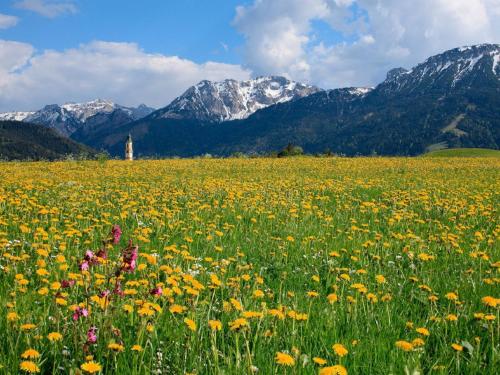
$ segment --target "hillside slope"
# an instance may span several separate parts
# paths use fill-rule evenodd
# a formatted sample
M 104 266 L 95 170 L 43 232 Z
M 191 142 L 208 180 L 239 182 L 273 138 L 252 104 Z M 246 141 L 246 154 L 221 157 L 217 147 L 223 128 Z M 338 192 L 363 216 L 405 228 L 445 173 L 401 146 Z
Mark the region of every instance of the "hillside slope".
M 41 125 L 15 121 L 0 121 L 0 160 L 55 160 L 63 158 L 68 155 L 86 155 L 91 156 L 95 154 L 95 151 L 88 147 L 77 143 L 58 134 L 55 130 L 47 128 Z
M 466 158 L 471 157 L 491 157 L 500 158 L 500 150 L 485 149 L 479 148 L 461 148 L 459 149 L 450 149 L 434 151 L 424 154 L 423 157 L 435 158 L 442 157 L 448 158 L 449 157 L 462 157 Z

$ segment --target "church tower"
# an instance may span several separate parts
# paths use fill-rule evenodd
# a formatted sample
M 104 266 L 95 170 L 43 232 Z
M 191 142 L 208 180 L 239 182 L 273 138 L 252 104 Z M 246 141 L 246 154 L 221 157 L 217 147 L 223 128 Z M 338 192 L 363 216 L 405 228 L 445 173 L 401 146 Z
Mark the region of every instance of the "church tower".
M 125 148 L 125 160 L 129 160 L 132 161 L 133 159 L 133 147 L 132 138 L 130 134 L 129 134 L 126 141 Z

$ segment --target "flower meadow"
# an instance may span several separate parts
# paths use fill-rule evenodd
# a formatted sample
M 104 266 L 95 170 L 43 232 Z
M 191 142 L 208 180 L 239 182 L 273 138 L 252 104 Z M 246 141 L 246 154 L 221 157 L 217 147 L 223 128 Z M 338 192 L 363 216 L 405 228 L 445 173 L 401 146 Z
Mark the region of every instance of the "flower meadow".
M 499 348 L 500 277 L 499 214 L 500 159 L 491 158 L 451 159 L 332 158 L 295 158 L 287 159 L 252 159 L 21 163 L 0 163 L 0 373 L 5 374 L 331 374 L 497 374 L 500 367 Z

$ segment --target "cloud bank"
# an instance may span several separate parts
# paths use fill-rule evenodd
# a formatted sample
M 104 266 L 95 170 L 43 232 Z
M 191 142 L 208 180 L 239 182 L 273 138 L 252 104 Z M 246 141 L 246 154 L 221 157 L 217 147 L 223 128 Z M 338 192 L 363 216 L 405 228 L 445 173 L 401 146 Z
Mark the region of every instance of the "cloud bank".
M 189 87 L 203 79 L 222 80 L 227 78 L 246 79 L 250 78 L 250 72 L 237 65 L 211 62 L 200 64 L 174 56 L 146 53 L 133 43 L 117 43 L 97 41 L 64 51 L 47 50 L 37 54 L 30 44 L 0 40 L 0 111 L 40 109 L 44 104 L 91 100 L 97 97 L 111 99 L 123 105 L 135 105 L 143 103 L 157 107 L 165 106 Z
M 430 56 L 458 46 L 490 42 L 500 42 L 500 0 L 421 0 L 417 2 L 393 0 L 256 0 L 251 5 L 238 7 L 234 25 L 246 38 L 245 56 L 248 66 L 257 74 L 282 74 L 327 88 L 336 87 L 375 85 L 382 80 L 389 69 L 400 66 L 410 67 Z M 314 25 L 317 21 L 325 23 L 349 42 L 329 43 L 317 38 Z

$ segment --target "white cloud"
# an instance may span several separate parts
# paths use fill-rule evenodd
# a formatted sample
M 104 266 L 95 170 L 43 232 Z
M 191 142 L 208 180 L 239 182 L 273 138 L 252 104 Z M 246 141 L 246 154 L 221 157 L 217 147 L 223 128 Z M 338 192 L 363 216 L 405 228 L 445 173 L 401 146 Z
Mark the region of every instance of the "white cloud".
M 19 69 L 25 65 L 34 52 L 34 48 L 30 45 L 25 43 L 10 41 L 0 40 L 0 87 L 2 87 L 2 83 L 6 83 L 7 75 L 11 74 L 15 74 L 15 71 Z
M 305 51 L 306 46 L 310 40 L 310 20 L 324 17 L 328 15 L 328 8 L 323 0 L 311 0 L 306 2 L 298 0 L 287 1 L 277 0 L 256 0 L 253 5 L 246 7 L 237 7 L 234 25 L 246 37 L 245 60 L 256 72 L 263 74 L 281 74 L 292 76 L 296 79 L 306 79 L 309 75 L 309 65 Z
M 432 55 L 462 45 L 492 42 L 500 43 L 500 0 L 421 0 L 417 3 L 405 0 L 255 0 L 252 5 L 237 8 L 234 24 L 246 39 L 245 49 L 247 65 L 259 74 L 273 73 L 286 75 L 292 78 L 305 80 L 323 87 L 363 86 L 377 84 L 383 79 L 387 70 L 399 66 L 410 67 Z M 316 19 L 325 22 L 337 32 L 343 33 L 351 42 L 328 44 L 316 37 L 313 23 Z
M 48 18 L 54 18 L 60 15 L 67 14 L 73 14 L 77 12 L 77 6 L 71 0 L 67 1 L 43 0 L 20 0 L 14 4 L 17 8 L 32 11 L 41 15 Z
M 6 29 L 14 26 L 18 23 L 19 19 L 17 17 L 0 13 L 0 29 Z
M 111 99 L 123 105 L 136 105 L 143 102 L 156 107 L 166 106 L 172 99 L 184 92 L 187 88 L 203 79 L 218 80 L 229 78 L 246 79 L 250 78 L 250 72 L 237 65 L 209 62 L 199 64 L 174 56 L 146 53 L 133 43 L 118 43 L 97 41 L 64 51 L 47 50 L 40 53 L 34 53 L 33 47 L 27 44 L 0 40 L 0 111 L 40 109 L 44 104 L 85 101 L 98 97 Z

